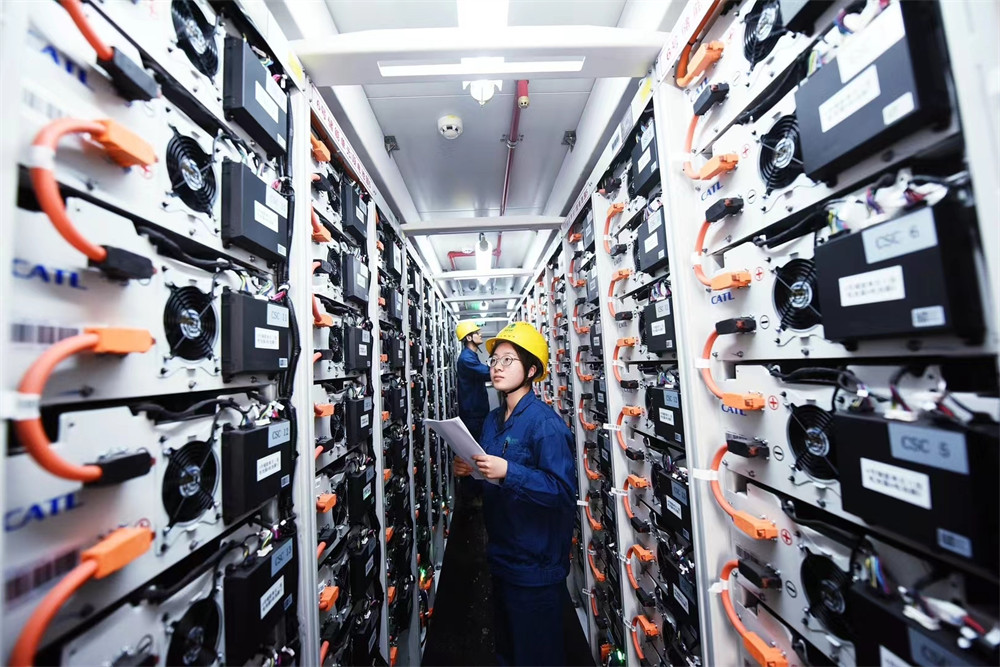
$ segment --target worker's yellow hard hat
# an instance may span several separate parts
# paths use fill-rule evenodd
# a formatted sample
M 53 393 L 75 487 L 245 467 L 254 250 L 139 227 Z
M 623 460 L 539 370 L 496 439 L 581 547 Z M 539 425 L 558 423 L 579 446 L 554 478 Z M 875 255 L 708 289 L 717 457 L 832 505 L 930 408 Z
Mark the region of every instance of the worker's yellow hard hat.
M 480 330 L 481 328 L 477 322 L 473 320 L 466 320 L 459 322 L 456 328 L 456 335 L 459 341 L 463 341 L 468 335 Z
M 534 378 L 533 382 L 539 382 L 547 377 L 549 356 L 548 343 L 544 336 L 533 326 L 526 322 L 513 322 L 500 331 L 497 336 L 486 341 L 485 346 L 488 354 L 492 356 L 495 346 L 502 341 L 507 341 L 520 347 L 539 360 L 542 366 L 542 373 Z

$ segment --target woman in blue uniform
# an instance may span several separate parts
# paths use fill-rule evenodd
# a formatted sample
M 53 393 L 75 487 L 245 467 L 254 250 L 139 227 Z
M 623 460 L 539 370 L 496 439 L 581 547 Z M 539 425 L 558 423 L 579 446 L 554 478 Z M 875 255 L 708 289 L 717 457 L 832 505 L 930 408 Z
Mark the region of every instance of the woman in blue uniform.
M 544 337 L 530 324 L 516 321 L 486 342 L 493 385 L 505 397 L 500 407 L 488 414 L 483 427 L 481 445 L 486 453 L 475 458 L 476 467 L 490 483 L 484 484 L 484 513 L 488 537 L 487 556 L 492 576 L 496 647 L 501 665 L 565 665 L 563 607 L 569 595 L 566 588 L 576 499 L 575 457 L 571 433 L 560 417 L 531 391 L 531 383 L 545 379 L 549 348 Z M 457 457 L 454 464 L 456 476 L 468 476 L 473 470 Z

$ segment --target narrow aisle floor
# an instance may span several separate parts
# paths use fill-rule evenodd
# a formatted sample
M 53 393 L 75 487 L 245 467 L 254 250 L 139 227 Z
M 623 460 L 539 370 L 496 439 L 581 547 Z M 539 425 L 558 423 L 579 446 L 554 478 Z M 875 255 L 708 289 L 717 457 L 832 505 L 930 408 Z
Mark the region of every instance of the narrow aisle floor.
M 442 566 L 432 617 L 429 623 L 423 655 L 423 665 L 430 667 L 461 665 L 498 665 L 494 651 L 493 616 L 490 579 L 485 556 L 486 534 L 481 506 L 461 502 L 454 514 Z M 593 665 L 587 641 L 575 610 L 567 594 L 565 607 L 566 653 L 570 665 Z

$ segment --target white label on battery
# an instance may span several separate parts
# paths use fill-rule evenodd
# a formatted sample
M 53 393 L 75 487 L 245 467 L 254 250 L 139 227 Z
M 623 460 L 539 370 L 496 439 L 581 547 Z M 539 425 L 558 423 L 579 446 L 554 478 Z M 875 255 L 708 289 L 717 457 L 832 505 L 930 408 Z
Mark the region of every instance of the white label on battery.
M 356 214 L 357 218 L 360 223 L 365 223 L 365 215 L 364 211 L 360 205 L 356 209 Z
M 674 499 L 668 496 L 663 496 L 667 509 L 679 519 L 683 520 L 682 509 L 681 504 Z
M 664 394 L 663 396 L 665 404 L 669 407 L 680 408 L 679 393 L 675 390 L 664 390 Z
M 647 148 L 637 161 L 637 170 L 640 174 L 649 162 L 651 158 L 651 151 Z
M 266 615 L 284 595 L 284 579 L 282 575 L 260 598 L 260 618 L 263 619 Z
M 364 399 L 364 410 L 368 411 L 372 409 L 373 406 L 372 399 L 369 397 Z
M 280 87 L 278 83 L 271 77 L 267 76 L 265 79 L 266 90 L 276 104 L 280 107 L 286 106 L 286 99 L 284 91 Z
M 283 368 L 281 369 L 287 368 L 288 362 L 287 358 L 279 358 L 278 361 L 279 368 Z
M 282 421 L 276 423 L 270 424 L 268 430 L 268 447 L 274 447 L 290 441 L 290 422 L 286 421 Z
M 871 66 L 819 105 L 818 109 L 821 127 L 821 131 L 825 133 L 837 126 L 863 107 L 879 97 L 880 89 L 877 70 L 875 64 Z
M 644 150 L 648 147 L 650 143 L 655 136 L 655 132 L 651 123 L 645 130 L 641 133 L 640 140 L 641 149 Z
M 647 253 L 651 252 L 653 248 L 657 247 L 659 242 L 659 238 L 657 235 L 653 234 L 646 239 L 643 244 L 644 250 Z
M 839 278 L 839 286 L 841 305 L 845 307 L 900 300 L 906 297 L 902 266 L 898 265 L 886 268 Z
M 255 221 L 277 233 L 279 221 L 276 213 L 259 201 L 254 201 L 254 217 Z
M 256 480 L 260 481 L 280 471 L 281 467 L 281 452 L 279 451 L 257 460 L 256 467 L 257 475 Z
M 879 645 L 879 663 L 880 667 L 912 667 L 909 663 L 899 657 L 884 646 Z
M 651 334 L 654 336 L 660 336 L 665 335 L 665 321 L 659 320 L 651 323 Z
M 365 414 L 361 416 L 360 421 L 360 426 L 363 428 L 368 426 L 369 425 L 370 417 L 368 414 Z
M 267 187 L 265 201 L 267 205 L 282 217 L 287 219 L 288 215 L 288 200 L 271 187 Z
M 278 244 L 277 247 L 278 253 L 283 257 L 287 257 L 287 248 L 286 246 L 282 244 Z
M 912 326 L 916 328 L 938 326 L 942 326 L 946 324 L 945 312 L 943 306 L 933 306 L 911 309 Z
M 400 270 L 402 266 L 402 262 L 401 251 L 399 247 L 393 244 L 393 252 L 394 266 Z
M 276 139 L 281 148 L 285 149 L 286 145 L 286 140 L 284 135 L 279 133 L 276 133 Z
M 271 577 L 275 576 L 285 565 L 291 561 L 294 554 L 293 549 L 294 549 L 292 540 L 288 540 L 283 545 L 279 547 L 272 553 L 271 564 Z
M 660 422 L 673 426 L 675 422 L 673 413 L 669 410 L 662 408 L 658 408 L 658 413 Z
M 368 282 L 368 276 L 367 271 L 363 273 L 359 272 L 356 277 L 358 285 L 363 288 L 367 288 Z
M 888 433 L 890 442 L 891 454 L 895 458 L 964 475 L 969 475 L 969 463 L 965 436 L 959 432 L 900 423 L 888 423 Z
M 915 110 L 915 105 L 914 99 L 911 92 L 907 92 L 883 108 L 882 113 L 884 126 L 892 125 Z
M 680 605 L 684 610 L 686 614 L 690 614 L 689 608 L 689 604 L 687 599 L 676 584 L 672 584 L 672 593 L 674 598 Z
M 358 354 L 363 357 L 369 356 L 368 355 L 368 345 L 362 344 L 361 343 L 358 347 Z
M 922 250 L 938 246 L 933 214 L 929 209 L 923 209 L 899 219 L 872 227 L 862 232 L 862 240 L 866 261 L 869 265 Z
M 687 488 L 682 483 L 672 479 L 670 482 L 671 486 L 671 495 L 685 505 L 689 504 Z
M 368 574 L 372 571 L 374 564 L 374 556 L 370 557 L 366 564 L 365 573 Z
M 258 104 L 265 113 L 272 118 L 273 122 L 277 123 L 278 119 L 279 107 L 259 82 L 255 82 L 255 98 Z
M 837 53 L 836 59 L 842 84 L 848 81 L 874 61 L 894 44 L 904 37 L 905 33 L 900 3 L 892 3 L 865 28 L 862 34 L 858 34 L 848 37 Z
M 657 317 L 662 317 L 671 315 L 670 301 L 665 299 L 661 301 L 656 302 L 655 307 L 655 312 Z
M 373 632 L 370 637 L 368 643 L 368 651 L 370 652 L 372 651 L 377 638 L 377 635 Z
M 364 343 L 368 343 L 371 339 L 371 335 L 369 331 L 367 330 L 362 330 L 362 340 Z
M 931 500 L 929 479 L 928 475 L 878 461 L 861 457 L 860 461 L 863 486 L 871 490 L 926 509 L 931 509 Z
M 363 490 L 363 500 L 367 500 L 372 494 L 373 488 L 371 484 L 365 486 Z
M 972 558 L 973 554 L 971 540 L 965 536 L 952 532 L 942 528 L 937 528 L 937 542 L 939 546 L 947 550 L 967 558 Z
M 273 330 L 260 327 L 255 327 L 255 347 L 259 349 L 264 349 L 279 350 L 279 332 Z
M 289 324 L 289 312 L 287 307 L 282 306 L 275 304 L 267 304 L 266 320 L 268 325 L 277 327 L 288 328 Z
M 602 405 L 605 401 L 605 394 L 600 392 L 597 392 L 597 402 L 602 403 Z
M 652 213 L 647 221 L 647 231 L 651 233 L 659 228 L 663 224 L 663 220 L 662 209 Z

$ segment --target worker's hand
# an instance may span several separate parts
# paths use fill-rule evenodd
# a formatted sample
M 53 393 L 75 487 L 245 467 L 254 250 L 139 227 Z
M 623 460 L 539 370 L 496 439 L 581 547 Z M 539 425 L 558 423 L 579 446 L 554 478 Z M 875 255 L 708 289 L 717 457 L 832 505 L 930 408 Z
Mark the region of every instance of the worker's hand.
M 488 480 L 500 480 L 505 478 L 508 470 L 508 463 L 506 459 L 499 457 L 484 454 L 474 456 L 473 459 L 481 474 Z
M 455 477 L 466 477 L 471 475 L 473 471 L 473 468 L 467 464 L 464 460 L 458 457 L 455 457 L 453 463 Z

